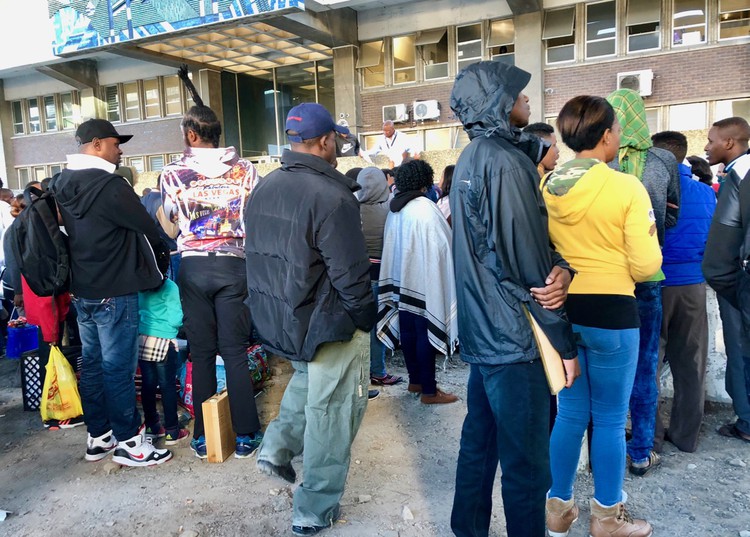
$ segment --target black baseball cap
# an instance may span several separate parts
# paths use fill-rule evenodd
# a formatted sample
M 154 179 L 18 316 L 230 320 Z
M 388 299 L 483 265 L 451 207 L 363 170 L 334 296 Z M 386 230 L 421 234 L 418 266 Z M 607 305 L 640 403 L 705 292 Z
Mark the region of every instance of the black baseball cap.
M 127 143 L 134 135 L 122 135 L 118 133 L 113 125 L 109 121 L 102 119 L 89 119 L 79 125 L 75 135 L 78 143 L 82 145 L 89 143 L 95 138 L 101 139 L 110 138 L 117 138 L 120 143 Z

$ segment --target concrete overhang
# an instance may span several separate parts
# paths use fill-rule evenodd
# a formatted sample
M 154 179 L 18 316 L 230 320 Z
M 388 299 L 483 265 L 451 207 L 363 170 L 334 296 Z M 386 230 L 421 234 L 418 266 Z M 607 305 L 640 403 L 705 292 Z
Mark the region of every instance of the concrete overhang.
M 69 85 L 80 91 L 89 88 L 97 88 L 99 84 L 98 79 L 97 61 L 86 59 L 58 63 L 39 66 L 35 68 L 38 72 Z
M 514 15 L 518 15 L 540 11 L 543 9 L 542 0 L 506 0 L 508 5 L 512 11 Z

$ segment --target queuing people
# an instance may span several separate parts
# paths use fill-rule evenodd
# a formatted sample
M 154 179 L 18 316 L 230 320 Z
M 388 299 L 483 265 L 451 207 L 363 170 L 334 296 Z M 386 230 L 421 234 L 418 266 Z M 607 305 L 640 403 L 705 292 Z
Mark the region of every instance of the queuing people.
M 750 343 L 748 335 L 750 328 L 750 292 L 748 288 L 747 262 L 750 252 L 747 236 L 750 224 L 747 220 L 750 209 L 750 180 L 750 154 L 748 150 L 750 127 L 744 118 L 732 117 L 714 123 L 708 133 L 708 142 L 705 148 L 708 162 L 711 166 L 723 164 L 725 175 L 722 180 L 718 201 L 709 233 L 702 268 L 707 282 L 718 294 L 727 352 L 727 361 L 725 383 L 726 391 L 730 395 L 737 420 L 723 425 L 717 430 L 720 435 L 750 442 Z
M 634 282 L 646 280 L 659 270 L 661 257 L 650 199 L 644 187 L 635 177 L 612 170 L 606 165 L 617 155 L 620 145 L 620 125 L 610 104 L 602 97 L 578 96 L 565 103 L 557 119 L 557 126 L 565 144 L 576 153 L 575 158 L 548 175 L 541 188 L 549 213 L 550 237 L 556 249 L 578 271 L 569 289 L 566 305 L 568 316 L 579 339 L 578 350 L 582 378 L 558 394 L 558 412 L 550 442 L 552 482 L 547 501 L 547 525 L 550 535 L 564 536 L 578 517 L 573 491 L 582 440 L 591 418 L 593 426 L 590 458 L 594 477 L 594 495 L 591 501 L 590 533 L 592 537 L 649 537 L 652 533 L 651 526 L 643 520 L 631 519 L 623 502 L 622 491 L 626 463 L 625 428 L 631 391 L 638 361 L 639 327 L 638 307 L 634 296 Z
M 245 213 L 248 303 L 259 337 L 270 352 L 291 360 L 295 370 L 282 399 L 278 417 L 269 424 L 256 460 L 259 471 L 294 483 L 297 477 L 290 461 L 303 453 L 304 482 L 293 493 L 292 533 L 301 536 L 313 535 L 332 525 L 340 516 L 340 503 L 351 459 L 351 446 L 366 410 L 369 361 L 369 332 L 375 324 L 376 312 L 369 275 L 370 266 L 365 239 L 361 229 L 359 205 L 354 194 L 361 186 L 336 170 L 336 133 L 346 129 L 335 124 L 327 110 L 317 103 L 303 103 L 289 110 L 285 129 L 292 148 L 281 155 L 281 168 L 270 173 L 252 193 Z
M 648 191 L 654 213 L 658 242 L 663 245 L 665 229 L 676 224 L 679 211 L 679 176 L 675 157 L 666 150 L 653 147 L 648 127 L 643 99 L 635 90 L 619 89 L 606 97 L 613 107 L 622 128 L 618 156 L 609 164 L 614 168 L 637 177 Z M 664 279 L 664 274 L 660 269 L 649 281 L 637 283 L 635 289 L 640 321 L 640 337 L 638 365 L 630 401 L 630 412 L 632 435 L 628 443 L 629 469 L 633 475 L 644 476 L 660 465 L 661 459 L 653 449 L 658 400 L 657 371 L 662 318 L 661 283 Z
M 385 224 L 389 211 L 390 194 L 385 176 L 381 170 L 375 167 L 366 167 L 357 175 L 357 182 L 361 188 L 355 194 L 359 202 L 362 227 L 365 238 L 370 264 L 370 276 L 372 284 L 373 297 L 377 301 L 378 293 L 378 285 L 383 247 L 383 239 Z M 376 326 L 370 331 L 370 382 L 375 385 L 384 386 L 394 385 L 402 382 L 403 378 L 399 376 L 395 376 L 387 373 L 385 360 L 386 352 L 384 344 L 378 339 Z
M 572 330 L 559 308 L 563 305 L 573 274 L 567 263 L 550 247 L 546 215 L 535 166 L 544 154 L 540 139 L 520 132 L 531 114 L 528 99 L 522 92 L 532 76 L 525 71 L 501 62 L 479 62 L 468 67 L 457 76 L 451 95 L 451 107 L 472 140 L 459 157 L 450 194 L 453 230 L 453 252 L 457 297 L 457 316 L 462 359 L 470 364 L 467 392 L 467 412 L 461 435 L 451 527 L 458 537 L 488 535 L 492 513 L 492 489 L 499 461 L 502 471 L 502 494 L 508 537 L 538 537 L 545 532 L 545 496 L 550 484 L 549 457 L 549 391 L 544 371 L 523 307 L 529 307 L 564 360 L 569 386 L 577 374 L 576 346 Z
M 559 158 L 559 149 L 557 145 L 557 139 L 553 128 L 550 124 L 540 122 L 531 124 L 524 127 L 523 132 L 536 135 L 549 144 L 549 149 L 542 160 L 538 164 L 537 169 L 541 177 L 554 170 Z
M 137 406 L 134 380 L 138 353 L 138 292 L 158 286 L 163 278 L 156 260 L 166 264 L 169 255 L 162 248 L 157 228 L 128 183 L 114 172 L 121 160 L 120 145 L 130 140 L 132 136 L 119 134 L 110 122 L 100 119 L 92 119 L 82 123 L 75 132 L 80 153 L 67 156 L 67 166 L 51 186 L 69 239 L 71 279 L 71 291 L 75 297 L 82 348 L 83 364 L 79 387 L 88 435 L 85 459 L 89 461 L 101 460 L 114 450 L 113 461 L 125 466 L 146 466 L 162 464 L 172 457 L 171 451 L 156 448 L 145 440 L 144 429 Z
M 187 76 L 187 69 L 180 69 L 180 76 L 196 104 L 187 111 L 181 123 L 186 148 L 182 158 L 163 168 L 161 188 L 165 214 L 170 221 L 176 220 L 179 226 L 178 249 L 182 257 L 178 279 L 184 317 L 184 328 L 192 357 L 195 418 L 191 447 L 198 458 L 207 458 L 202 403 L 217 392 L 216 355 L 221 354 L 226 368 L 227 388 L 233 429 L 236 435 L 235 458 L 249 457 L 258 447 L 262 438 L 247 355 L 251 334 L 250 316 L 244 301 L 247 296 L 244 247 L 245 231 L 243 217 L 246 201 L 258 178 L 256 171 L 251 163 L 240 158 L 234 147 L 220 148 L 221 125 L 214 111 L 205 105 Z
M 385 223 L 379 285 L 378 337 L 393 351 L 400 342 L 409 376 L 408 392 L 419 395 L 423 404 L 445 404 L 457 401 L 459 397 L 438 389 L 435 377 L 436 350 L 445 355 L 451 355 L 457 343 L 456 304 L 451 245 L 450 228 L 434 202 L 426 197 L 427 190 L 433 185 L 433 170 L 426 162 L 414 160 L 399 166 L 395 181 L 398 192 L 390 203 L 390 212 Z M 430 278 L 425 277 L 424 267 L 430 267 Z
M 447 165 L 444 169 L 441 181 L 439 187 L 441 191 L 441 195 L 436 204 L 450 225 L 451 221 L 450 203 L 450 199 L 449 197 L 452 184 L 453 173 L 455 169 L 455 165 Z
M 701 268 L 701 264 L 712 217 L 716 204 L 716 197 L 711 187 L 694 180 L 691 168 L 684 164 L 688 147 L 687 139 L 681 132 L 663 131 L 652 136 L 653 146 L 670 151 L 676 158 L 680 175 L 680 217 L 676 226 L 666 229 L 663 251 L 663 271 L 666 279 L 662 282 L 663 316 L 660 341 L 659 379 L 663 364 L 668 363 L 672 374 L 674 393 L 671 409 L 668 432 L 657 410 L 654 449 L 660 453 L 666 439 L 682 451 L 693 452 L 697 449 L 705 402 L 705 382 L 708 353 L 708 321 L 706 305 L 706 287 Z

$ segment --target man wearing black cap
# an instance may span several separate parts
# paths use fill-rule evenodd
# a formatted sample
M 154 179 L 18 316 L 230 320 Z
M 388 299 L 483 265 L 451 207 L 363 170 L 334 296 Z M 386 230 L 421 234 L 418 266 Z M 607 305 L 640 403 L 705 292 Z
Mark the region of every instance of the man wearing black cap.
M 294 492 L 292 530 L 295 535 L 313 535 L 336 522 L 349 466 L 351 446 L 366 409 L 369 380 L 369 333 L 375 322 L 376 312 L 369 275 L 369 261 L 360 221 L 359 205 L 353 193 L 361 188 L 356 182 L 336 171 L 336 134 L 349 130 L 334 123 L 326 109 L 315 103 L 304 103 L 289 110 L 285 128 L 293 150 L 282 153 L 282 168 L 269 174 L 252 192 L 245 214 L 248 302 L 253 322 L 267 350 L 291 360 L 296 370 L 285 392 L 278 417 L 269 424 L 257 458 L 258 470 L 294 483 L 297 477 L 290 460 L 304 451 L 304 481 Z
M 134 381 L 138 352 L 138 292 L 159 286 L 163 278 L 156 259 L 168 260 L 168 254 L 162 251 L 157 227 L 128 183 L 114 172 L 121 159 L 120 145 L 131 139 L 132 135 L 120 135 L 109 121 L 92 119 L 81 124 L 75 133 L 80 153 L 68 156 L 67 167 L 51 186 L 69 239 L 71 272 L 71 290 L 74 295 L 83 349 L 83 365 L 79 387 L 88 433 L 86 460 L 98 462 L 114 450 L 113 461 L 126 466 L 149 466 L 163 463 L 171 458 L 171 451 L 155 448 L 145 441 L 141 419 L 137 408 Z

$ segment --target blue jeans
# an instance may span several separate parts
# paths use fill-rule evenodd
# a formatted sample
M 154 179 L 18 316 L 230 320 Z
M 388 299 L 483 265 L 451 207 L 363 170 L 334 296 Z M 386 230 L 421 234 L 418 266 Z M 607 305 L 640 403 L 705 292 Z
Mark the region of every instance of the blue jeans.
M 662 317 L 661 282 L 636 283 L 635 294 L 641 323 L 638 362 L 630 400 L 630 409 L 632 436 L 627 446 L 627 451 L 634 463 L 647 461 L 653 447 L 658 401 L 658 386 L 657 373 Z
M 142 421 L 137 406 L 134 380 L 137 363 L 139 314 L 138 309 L 138 295 L 134 293 L 100 300 L 77 298 L 76 303 L 82 348 L 82 369 L 79 387 L 88 433 L 95 437 L 103 435 L 111 429 L 118 440 L 126 440 L 136 435 Z
M 582 374 L 569 389 L 563 389 L 558 396 L 558 412 L 550 442 L 550 458 L 553 483 L 548 496 L 566 500 L 572 498 L 582 439 L 590 420 L 594 420 L 590 457 L 593 470 L 595 499 L 601 504 L 607 506 L 620 502 L 625 469 L 625 438 L 624 429 L 627 418 L 628 406 L 638 360 L 639 332 L 638 328 L 614 330 L 587 327 L 573 324 L 574 331 L 580 335 L 581 341 L 578 347 L 578 357 Z
M 383 377 L 387 374 L 385 360 L 386 352 L 385 345 L 381 342 L 377 336 L 377 325 L 373 327 L 370 333 L 370 375 L 376 377 Z M 376 305 L 377 303 L 379 286 L 377 281 L 372 281 L 372 289 Z
M 176 377 L 178 364 L 178 353 L 171 345 L 166 358 L 163 362 L 139 360 L 139 365 L 142 377 L 142 403 L 145 424 L 149 427 L 157 427 L 160 423 L 160 419 L 156 404 L 157 387 L 161 389 L 162 405 L 164 416 L 164 426 L 167 432 L 175 432 L 179 430 L 177 411 Z
M 471 365 L 467 393 L 467 413 L 462 430 L 456 475 L 455 495 L 451 517 L 451 528 L 457 537 L 488 537 L 492 513 L 492 494 L 498 461 L 502 471 L 501 479 L 503 504 L 508 537 L 541 537 L 545 535 L 545 496 L 550 483 L 549 456 L 549 391 L 541 360 L 530 362 L 495 366 Z
M 725 388 L 731 399 L 734 411 L 737 416 L 736 427 L 745 434 L 750 434 L 750 346 L 743 332 L 741 314 L 739 310 L 735 308 L 724 298 L 717 295 L 722 323 L 725 348 L 727 359 L 725 378 Z

